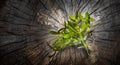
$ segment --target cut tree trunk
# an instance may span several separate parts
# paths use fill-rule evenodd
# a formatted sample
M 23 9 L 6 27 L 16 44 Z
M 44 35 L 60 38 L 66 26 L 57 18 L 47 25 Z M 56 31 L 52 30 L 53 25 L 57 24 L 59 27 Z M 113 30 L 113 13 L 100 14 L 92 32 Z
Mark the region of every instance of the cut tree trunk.
M 120 65 L 120 49 L 119 51 L 120 45 L 120 17 L 120 1 L 118 0 L 0 0 L 0 65 Z M 89 38 L 88 43 L 91 53 L 89 56 L 86 54 L 86 50 L 84 48 L 70 47 L 66 48 L 61 51 L 55 53 L 55 52 L 49 45 L 51 42 L 53 40 L 57 37 L 53 35 L 48 34 L 50 30 L 56 30 L 60 29 L 63 25 L 64 20 L 68 20 L 68 16 L 71 15 L 75 15 L 76 11 L 80 11 L 83 15 L 85 12 L 89 12 L 91 17 L 95 18 L 95 22 L 91 23 L 91 25 L 95 26 L 92 33 L 92 36 Z

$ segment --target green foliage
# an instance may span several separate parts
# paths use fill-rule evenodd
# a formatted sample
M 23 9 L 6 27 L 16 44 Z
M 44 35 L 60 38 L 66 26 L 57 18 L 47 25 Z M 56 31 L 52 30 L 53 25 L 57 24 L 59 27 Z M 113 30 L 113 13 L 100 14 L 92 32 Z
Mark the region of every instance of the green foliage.
M 94 19 L 90 17 L 89 13 L 87 12 L 85 13 L 85 17 L 79 12 L 77 12 L 75 16 L 71 15 L 69 16 L 70 20 L 71 21 L 64 22 L 64 27 L 57 31 L 58 32 L 54 31 L 50 31 L 50 34 L 56 35 L 59 37 L 52 42 L 52 46 L 54 49 L 54 50 L 58 51 L 66 47 L 73 46 L 81 46 L 85 48 L 85 49 L 89 49 L 87 43 L 86 45 L 86 41 L 89 37 L 91 33 L 90 26 L 90 22 L 94 21 Z

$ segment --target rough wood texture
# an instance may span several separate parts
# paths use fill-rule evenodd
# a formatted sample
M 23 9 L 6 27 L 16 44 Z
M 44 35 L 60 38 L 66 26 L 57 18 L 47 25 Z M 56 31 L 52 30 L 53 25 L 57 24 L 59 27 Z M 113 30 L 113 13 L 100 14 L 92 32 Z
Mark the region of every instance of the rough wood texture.
M 120 18 L 120 1 L 118 0 L 0 0 L 0 65 L 120 65 L 120 49 L 119 51 L 120 45 Z M 62 27 L 64 20 L 68 20 L 68 15 L 72 14 L 73 15 L 74 15 L 76 11 L 80 11 L 84 14 L 87 10 L 89 12 L 91 16 L 95 18 L 95 22 L 91 25 L 96 25 L 92 35 L 88 41 L 89 47 L 91 51 L 91 55 L 87 56 L 85 49 L 81 48 L 79 49 L 76 47 L 72 47 L 66 48 L 60 52 L 56 52 L 56 53 L 52 58 L 51 55 L 55 53 L 54 52 L 48 45 L 52 40 L 56 38 L 56 36 L 50 35 L 49 32 L 51 30 L 57 30 Z

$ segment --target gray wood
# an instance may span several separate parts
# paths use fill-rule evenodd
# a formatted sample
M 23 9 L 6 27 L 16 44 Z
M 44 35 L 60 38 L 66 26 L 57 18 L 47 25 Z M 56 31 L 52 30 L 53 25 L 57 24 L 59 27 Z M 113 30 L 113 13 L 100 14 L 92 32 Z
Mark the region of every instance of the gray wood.
M 0 65 L 120 65 L 120 49 L 119 51 L 120 45 L 120 18 L 120 1 L 118 0 L 0 0 Z M 54 51 L 47 45 L 51 43 L 52 39 L 53 41 L 56 37 L 57 36 L 50 35 L 49 32 L 51 30 L 57 30 L 62 27 L 64 20 L 68 20 L 68 16 L 71 15 L 75 15 L 76 10 L 77 11 L 82 12 L 83 15 L 87 10 L 94 19 L 95 17 L 95 22 L 90 24 L 96 26 L 93 30 L 92 35 L 88 41 L 88 43 L 91 53 L 89 57 L 86 53 L 86 50 L 83 48 L 78 49 L 77 47 L 68 47 L 61 51 L 56 53 L 55 55 L 51 57 L 52 54 L 54 54 Z

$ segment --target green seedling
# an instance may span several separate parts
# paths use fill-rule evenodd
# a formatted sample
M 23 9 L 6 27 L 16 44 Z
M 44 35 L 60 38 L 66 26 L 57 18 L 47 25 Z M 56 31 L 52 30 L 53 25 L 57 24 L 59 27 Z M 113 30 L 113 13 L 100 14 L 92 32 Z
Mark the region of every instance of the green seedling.
M 90 26 L 91 28 L 90 22 L 94 21 L 94 18 L 91 18 L 88 12 L 85 13 L 85 17 L 79 12 L 77 12 L 75 16 L 71 15 L 69 16 L 70 20 L 71 21 L 65 21 L 64 24 L 63 28 L 59 29 L 61 30 L 55 31 L 50 31 L 50 34 L 55 35 L 59 36 L 58 37 L 57 39 L 53 40 L 52 44 L 50 45 L 52 46 L 54 50 L 59 51 L 65 48 L 66 47 L 74 46 L 83 47 L 88 50 L 89 49 L 87 44 L 86 41 L 90 36 L 91 34 Z

